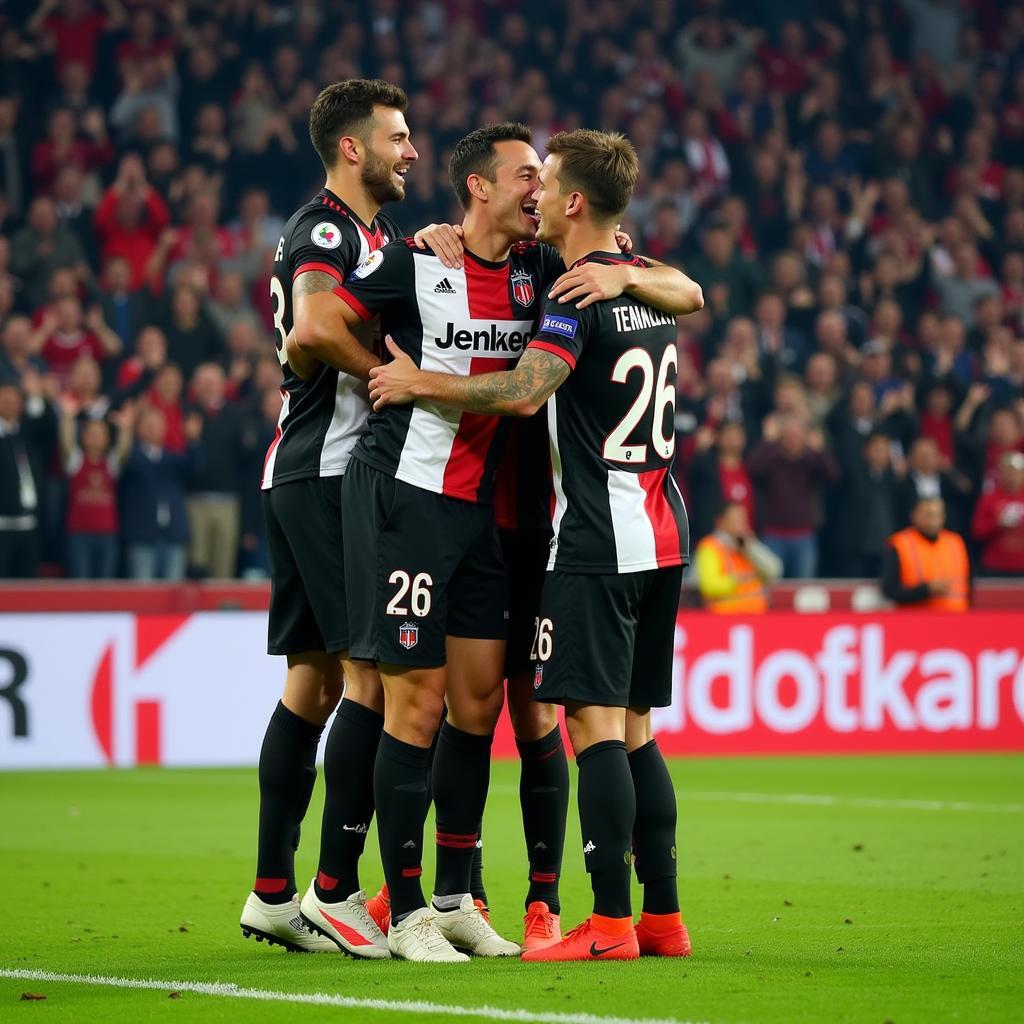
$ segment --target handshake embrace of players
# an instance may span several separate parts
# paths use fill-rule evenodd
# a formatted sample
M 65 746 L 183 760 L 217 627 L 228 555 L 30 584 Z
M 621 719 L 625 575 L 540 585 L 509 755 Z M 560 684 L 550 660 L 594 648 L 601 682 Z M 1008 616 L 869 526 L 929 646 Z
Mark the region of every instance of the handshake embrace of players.
M 676 891 L 675 790 L 651 730 L 650 708 L 670 704 L 674 624 L 689 541 L 685 509 L 673 479 L 676 317 L 702 307 L 701 289 L 679 271 L 622 251 L 617 230 L 640 170 L 635 152 L 623 136 L 583 130 L 554 135 L 542 164 L 525 125 L 486 125 L 456 143 L 448 172 L 465 216 L 461 227 L 433 226 L 406 240 L 380 207 L 401 200 L 416 160 L 401 90 L 381 81 L 351 80 L 325 88 L 310 111 L 310 135 L 326 167 L 326 186 L 288 220 L 270 280 L 286 398 L 261 481 L 273 572 L 268 651 L 288 657 L 284 693 L 271 718 L 261 751 L 257 878 L 240 920 L 243 934 L 301 950 L 341 951 L 360 957 L 453 963 L 477 956 L 521 956 L 524 961 L 632 959 L 642 954 L 686 956 L 691 950 Z M 481 833 L 494 729 L 507 695 L 521 761 L 521 804 L 529 871 L 523 935 L 510 942 L 491 927 L 482 876 Z M 594 893 L 593 915 L 562 937 L 558 896 L 569 789 L 558 704 L 576 757 L 584 860 Z M 318 873 L 300 901 L 293 872 L 299 829 L 311 798 L 319 737 L 336 707 L 324 754 L 326 793 Z M 385 885 L 372 900 L 360 888 L 358 864 L 375 813 Z M 429 901 L 421 887 L 424 822 L 432 799 L 436 816 L 436 877 Z M 629 891 L 633 862 L 644 893 L 640 924 L 634 924 Z

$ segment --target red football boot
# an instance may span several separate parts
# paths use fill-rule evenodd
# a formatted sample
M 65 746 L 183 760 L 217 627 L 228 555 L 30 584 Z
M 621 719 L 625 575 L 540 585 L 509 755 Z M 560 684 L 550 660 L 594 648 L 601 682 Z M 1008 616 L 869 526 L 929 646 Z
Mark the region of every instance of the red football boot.
M 606 960 L 633 960 L 639 957 L 637 937 L 631 919 L 614 919 L 593 915 L 570 932 L 559 942 L 523 953 L 522 960 L 528 962 L 589 961 Z
M 366 901 L 365 908 L 382 932 L 387 935 L 389 930 L 391 917 L 391 908 L 390 895 L 386 882 L 374 897 Z
M 636 928 L 640 956 L 689 957 L 692 952 L 692 947 L 686 926 L 682 921 L 680 913 L 658 915 L 643 912 Z
M 475 907 L 479 910 L 481 915 L 486 922 L 490 925 L 489 909 L 484 901 L 480 899 L 474 899 L 473 902 Z
M 542 901 L 534 901 L 529 904 L 524 920 L 524 939 L 522 946 L 524 951 L 539 949 L 555 944 L 562 940 L 559 915 L 553 914 L 546 903 Z

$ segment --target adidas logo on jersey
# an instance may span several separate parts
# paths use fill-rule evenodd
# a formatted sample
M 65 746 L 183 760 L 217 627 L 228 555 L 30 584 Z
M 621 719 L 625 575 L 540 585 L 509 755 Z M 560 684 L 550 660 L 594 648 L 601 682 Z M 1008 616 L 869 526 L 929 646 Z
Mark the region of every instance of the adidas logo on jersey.
M 455 295 L 455 290 L 447 278 L 443 278 L 436 286 L 434 290 L 435 293 L 440 294 Z
M 584 853 L 587 854 L 594 852 L 596 850 L 596 846 L 592 841 L 588 841 L 583 850 Z
M 489 329 L 473 330 L 461 329 L 457 330 L 454 323 L 448 322 L 445 338 L 435 336 L 434 340 L 437 347 L 443 349 L 453 348 L 464 351 L 505 352 L 521 352 L 530 340 L 530 333 L 526 331 L 508 330 L 499 330 L 498 325 L 491 322 Z

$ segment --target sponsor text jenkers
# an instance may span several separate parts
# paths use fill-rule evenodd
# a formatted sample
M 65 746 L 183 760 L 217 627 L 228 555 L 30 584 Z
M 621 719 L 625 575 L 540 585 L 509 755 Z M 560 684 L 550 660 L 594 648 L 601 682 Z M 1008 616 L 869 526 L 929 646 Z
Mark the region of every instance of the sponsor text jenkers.
M 445 338 L 434 336 L 436 347 L 443 349 L 454 348 L 465 351 L 508 352 L 521 352 L 531 339 L 529 331 L 501 330 L 496 323 L 491 323 L 488 328 L 477 330 L 456 329 L 454 323 L 448 322 Z

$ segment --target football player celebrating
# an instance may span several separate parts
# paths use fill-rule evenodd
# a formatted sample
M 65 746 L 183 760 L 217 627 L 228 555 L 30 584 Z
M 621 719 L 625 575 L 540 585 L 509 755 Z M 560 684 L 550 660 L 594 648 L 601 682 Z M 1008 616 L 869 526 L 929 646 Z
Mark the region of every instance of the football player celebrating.
M 519 948 L 496 935 L 470 895 L 470 866 L 486 797 L 490 746 L 502 699 L 505 610 L 504 578 L 491 507 L 500 426 L 493 416 L 448 413 L 428 401 L 374 415 L 354 452 L 343 494 L 353 636 L 351 655 L 378 661 L 385 689 L 385 726 L 375 768 L 375 790 L 381 850 L 394 915 L 388 937 L 393 955 L 418 960 L 458 960 L 456 947 L 485 955 L 513 955 Z M 467 212 L 464 224 L 465 264 L 458 269 L 412 244 L 393 244 L 372 255 L 336 293 L 350 307 L 333 310 L 321 333 L 335 335 L 341 349 L 305 342 L 297 330 L 288 340 L 292 365 L 340 359 L 351 342 L 350 328 L 381 311 L 383 327 L 418 364 L 468 376 L 512 366 L 532 334 L 542 292 L 565 268 L 551 247 L 514 245 L 534 233 L 539 161 L 524 126 L 509 124 L 478 129 L 456 147 L 450 167 L 451 183 Z M 431 907 L 426 907 L 419 883 L 427 767 L 443 701 L 449 708 L 434 761 L 433 784 L 438 827 L 437 879 Z M 641 272 L 647 287 L 678 292 L 679 273 L 666 267 Z M 357 610 L 351 588 L 362 573 L 377 580 L 375 591 Z
M 288 220 L 276 252 L 270 285 L 278 347 L 284 373 L 282 408 L 276 434 L 266 456 L 262 484 L 272 578 L 268 652 L 288 658 L 284 692 L 269 722 L 259 760 L 260 801 L 256 882 L 241 915 L 242 932 L 294 950 L 343 950 L 361 957 L 388 957 L 387 941 L 365 908 L 356 870 L 373 810 L 372 766 L 383 723 L 383 694 L 373 666 L 348 660 L 349 636 L 342 543 L 341 486 L 352 449 L 366 422 L 365 378 L 377 358 L 354 338 L 335 367 L 324 365 L 302 378 L 288 364 L 284 341 L 293 326 L 308 337 L 315 336 L 323 309 L 342 304 L 331 292 L 374 251 L 400 234 L 380 206 L 405 198 L 405 174 L 416 159 L 404 115 L 408 103 L 402 90 L 383 81 L 347 80 L 325 88 L 310 110 L 310 136 L 326 170 L 326 185 Z M 294 854 L 314 784 L 317 746 L 325 723 L 337 706 L 337 714 L 327 739 L 324 764 L 326 791 L 319 871 L 299 909 L 295 895 Z
M 536 699 L 562 704 L 579 771 L 579 802 L 585 861 L 594 894 L 594 914 L 559 942 L 523 953 L 524 961 L 635 959 L 641 952 L 687 956 L 691 946 L 680 916 L 676 880 L 675 797 L 669 773 L 652 734 L 649 708 L 670 704 L 674 626 L 683 567 L 688 558 L 688 529 L 683 501 L 673 480 L 676 323 L 649 305 L 624 295 L 585 305 L 557 300 L 547 304 L 541 324 L 515 369 L 465 377 L 428 371 L 390 341 L 393 362 L 372 371 L 375 411 L 406 403 L 434 403 L 473 413 L 532 416 L 546 403 L 555 495 L 554 534 L 534 640 Z M 574 275 L 592 264 L 643 262 L 618 253 L 613 230 L 629 202 L 639 169 L 635 152 L 623 136 L 577 130 L 552 136 L 536 194 L 539 238 L 556 246 Z M 629 895 L 631 852 L 645 894 L 640 926 L 634 928 Z M 691 281 L 679 314 L 699 309 L 704 304 L 700 288 Z

